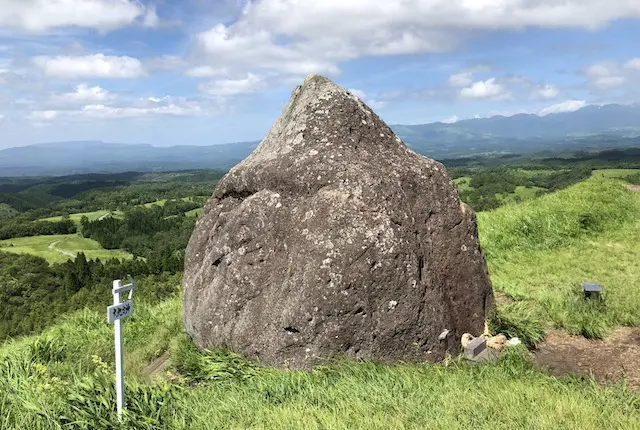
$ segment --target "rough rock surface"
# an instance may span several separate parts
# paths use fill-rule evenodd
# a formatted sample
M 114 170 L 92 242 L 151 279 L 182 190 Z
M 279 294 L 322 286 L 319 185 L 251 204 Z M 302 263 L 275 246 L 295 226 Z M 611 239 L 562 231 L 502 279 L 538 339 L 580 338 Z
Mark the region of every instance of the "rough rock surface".
M 353 95 L 322 76 L 311 75 L 295 90 L 284 112 L 257 149 L 220 181 L 196 226 L 187 249 L 184 277 L 184 320 L 187 331 L 201 348 L 224 346 L 269 365 L 293 368 L 308 368 L 330 356 L 348 356 L 385 361 L 434 361 L 459 352 L 462 332 L 482 333 L 486 313 L 493 305 L 493 293 L 484 258 L 479 246 L 475 213 L 461 202 L 443 166 L 410 150 L 374 112 Z M 444 340 L 437 339 L 444 329 L 450 330 Z

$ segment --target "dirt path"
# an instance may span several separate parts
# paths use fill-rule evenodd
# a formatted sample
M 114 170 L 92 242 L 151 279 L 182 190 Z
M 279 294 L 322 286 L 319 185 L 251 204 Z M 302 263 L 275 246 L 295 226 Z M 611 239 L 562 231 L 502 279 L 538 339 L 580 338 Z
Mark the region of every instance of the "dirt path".
M 640 185 L 629 185 L 625 187 L 628 189 L 634 192 L 640 192 Z
M 102 220 L 108 216 L 111 216 L 111 213 L 109 212 L 107 213 L 106 213 L 102 215 L 98 218 L 98 221 Z
M 49 244 L 48 248 L 56 251 L 66 256 L 73 257 L 77 256 L 75 255 L 77 254 L 57 248 L 55 246 L 63 240 L 58 240 L 54 242 L 53 242 L 50 244 Z
M 603 340 L 591 340 L 558 331 L 548 331 L 545 341 L 534 354 L 536 362 L 540 365 L 551 370 L 554 374 L 559 376 L 568 374 L 581 375 L 587 375 L 592 374 L 600 383 L 617 382 L 626 376 L 629 387 L 640 391 L 640 327 L 616 329 L 610 336 Z

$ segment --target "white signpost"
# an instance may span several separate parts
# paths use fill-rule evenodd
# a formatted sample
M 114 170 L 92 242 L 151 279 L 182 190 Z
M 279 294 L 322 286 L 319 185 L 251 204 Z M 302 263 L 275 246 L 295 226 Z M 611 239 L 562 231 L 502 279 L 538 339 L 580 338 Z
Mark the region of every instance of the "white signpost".
M 107 307 L 108 317 L 108 322 L 114 324 L 115 332 L 115 351 L 116 373 L 116 383 L 117 411 L 119 418 L 122 414 L 124 399 L 124 365 L 123 356 L 122 323 L 122 319 L 133 315 L 133 303 L 132 299 L 135 286 L 133 280 L 130 279 L 131 283 L 123 286 L 121 280 L 114 280 L 112 292 L 114 305 Z M 120 293 L 130 292 L 127 301 L 121 303 L 121 298 Z

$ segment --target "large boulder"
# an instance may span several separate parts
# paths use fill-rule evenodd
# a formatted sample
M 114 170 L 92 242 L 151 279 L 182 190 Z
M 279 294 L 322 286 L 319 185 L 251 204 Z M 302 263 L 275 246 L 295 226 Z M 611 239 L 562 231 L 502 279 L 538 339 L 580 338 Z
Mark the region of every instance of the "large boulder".
M 184 320 L 187 331 L 199 347 L 226 347 L 269 365 L 293 368 L 309 368 L 326 357 L 347 356 L 386 361 L 435 361 L 460 352 L 460 337 L 465 332 L 481 334 L 487 312 L 493 305 L 493 291 L 479 243 L 474 211 L 460 201 L 443 165 L 410 150 L 372 110 L 352 94 L 322 76 L 311 75 L 296 89 L 283 113 L 256 151 L 230 171 L 219 183 L 196 225 L 187 249 L 184 277 Z

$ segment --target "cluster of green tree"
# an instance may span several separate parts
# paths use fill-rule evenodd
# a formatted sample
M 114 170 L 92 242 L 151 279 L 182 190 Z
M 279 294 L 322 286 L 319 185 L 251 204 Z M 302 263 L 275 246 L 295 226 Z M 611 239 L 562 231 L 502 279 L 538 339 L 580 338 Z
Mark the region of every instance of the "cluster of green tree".
M 206 201 L 207 197 L 201 196 L 197 196 L 189 200 L 169 200 L 162 206 L 163 212 L 164 217 L 176 216 L 180 216 L 186 212 L 202 207 Z
M 636 185 L 640 185 L 640 172 L 633 174 L 626 177 L 625 180 L 631 184 Z
M 58 200 L 59 199 L 52 196 L 43 195 L 40 193 L 18 193 L 0 192 L 0 202 L 8 205 L 20 212 L 24 212 L 46 206 Z
M 153 302 L 162 300 L 178 290 L 180 283 L 180 275 L 154 271 L 144 260 L 136 259 L 129 261 L 109 260 L 103 262 L 99 260 L 87 260 L 84 254 L 80 253 L 76 258 L 63 264 L 49 265 L 46 260 L 36 256 L 0 253 L 0 339 L 28 334 L 40 331 L 68 312 L 86 307 L 93 308 L 108 306 L 112 300 L 111 289 L 113 279 L 127 279 L 128 274 L 133 276 L 138 286 L 136 296 L 140 299 Z
M 116 174 L 90 174 L 76 175 L 54 178 L 0 178 L 0 204 L 5 204 L 22 213 L 23 217 L 33 220 L 48 217 L 107 209 L 122 209 L 163 199 L 177 199 L 196 196 L 210 196 L 215 188 L 216 182 L 226 173 L 221 171 L 188 171 L 184 172 L 142 173 L 131 172 Z
M 602 169 L 627 169 L 640 168 L 640 148 L 630 148 L 626 149 L 614 149 L 603 151 L 595 151 L 591 152 L 583 151 L 560 153 L 548 151 L 539 153 L 523 154 L 506 154 L 495 156 L 478 156 L 444 159 L 440 160 L 450 171 L 459 168 L 515 167 L 519 167 L 528 170 L 559 170 L 579 168 Z
M 4 203 L 0 203 L 0 220 L 9 219 L 14 217 L 18 215 L 19 213 L 18 211 L 11 207 L 11 206 Z
M 68 219 L 54 222 L 44 221 L 38 221 L 34 222 L 14 219 L 5 221 L 0 225 L 0 240 L 11 239 L 11 238 L 42 235 L 48 235 L 71 234 L 76 233 L 77 229 L 75 223 Z
M 162 269 L 173 273 L 182 270 L 183 264 L 184 252 L 195 223 L 195 219 L 186 217 L 182 214 L 165 218 L 165 207 L 153 206 L 149 208 L 139 207 L 126 210 L 122 219 L 111 217 L 106 217 L 100 220 L 90 221 L 85 217 L 81 218 L 82 234 L 86 237 L 96 240 L 106 249 L 124 249 L 131 253 L 135 256 L 145 258 L 148 264 L 152 266 L 154 271 Z M 167 212 L 173 212 L 172 208 Z
M 455 173 L 458 177 L 467 176 L 471 178 L 468 182 L 469 187 L 460 190 L 460 198 L 477 211 L 482 211 L 495 209 L 503 204 L 503 196 L 515 193 L 518 186 L 533 187 L 538 189 L 536 193 L 555 191 L 571 186 L 591 176 L 592 172 L 590 168 L 580 167 L 578 168 L 528 175 L 517 169 L 507 168 L 493 168 L 483 169 L 457 168 Z M 518 196 L 515 196 L 514 200 L 518 201 Z
M 142 260 L 120 261 L 116 259 L 105 261 L 89 260 L 81 253 L 75 259 L 63 264 L 49 265 L 46 260 L 36 256 L 4 253 L 0 252 L 0 304 L 0 340 L 7 338 L 38 332 L 56 321 L 58 317 L 68 312 L 86 307 L 95 308 L 108 306 L 112 300 L 111 287 L 114 279 L 126 279 L 130 275 L 134 277 L 137 288 L 136 295 L 138 299 L 152 302 L 162 300 L 177 291 L 180 285 L 180 274 L 171 274 L 164 272 L 155 272 Z
M 550 191 L 556 191 L 573 185 L 591 176 L 592 174 L 592 168 L 582 166 L 573 169 L 558 171 L 551 173 L 539 174 L 529 177 L 527 182 L 522 185 L 544 188 Z

